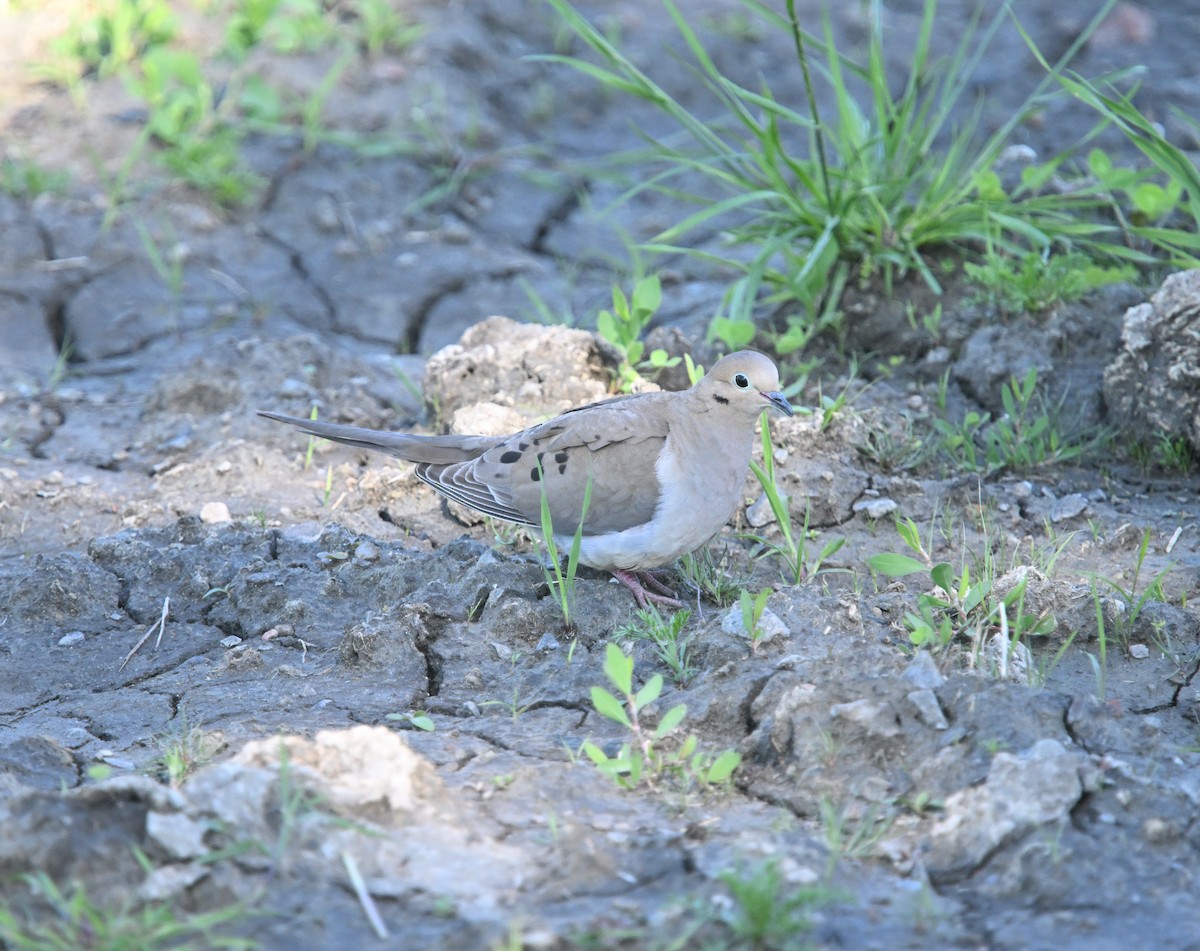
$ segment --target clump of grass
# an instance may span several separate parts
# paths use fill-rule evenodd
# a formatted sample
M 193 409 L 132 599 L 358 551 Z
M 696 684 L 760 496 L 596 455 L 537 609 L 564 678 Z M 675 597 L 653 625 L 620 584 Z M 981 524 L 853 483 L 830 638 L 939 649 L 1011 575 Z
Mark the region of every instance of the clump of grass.
M 138 906 L 131 902 L 115 907 L 102 906 L 93 901 L 81 885 L 65 891 L 44 873 L 22 875 L 20 879 L 28 890 L 28 899 L 23 901 L 9 888 L 0 902 L 0 941 L 8 948 L 24 951 L 63 951 L 79 949 L 102 949 L 112 951 L 201 951 L 214 948 L 249 949 L 258 947 L 257 942 L 232 936 L 227 932 L 245 920 L 249 913 L 243 904 L 232 904 L 203 913 L 183 914 L 164 902 L 151 902 Z
M 565 23 L 599 61 L 558 55 L 543 58 L 577 68 L 614 91 L 650 102 L 678 126 L 679 137 L 657 140 L 642 157 L 659 171 L 644 176 L 628 195 L 649 187 L 694 200 L 701 209 L 655 237 L 645 247 L 649 251 L 713 256 L 686 246 L 687 236 L 720 227 L 750 252 L 739 261 L 721 260 L 740 269 L 717 318 L 748 324 L 757 304 L 779 307 L 793 342 L 802 345 L 813 333 L 840 323 L 837 304 L 849 279 L 881 274 L 889 286 L 894 275 L 915 271 L 937 293 L 942 285 L 927 259 L 939 249 L 994 247 L 1015 256 L 1059 246 L 1102 257 L 1138 257 L 1122 245 L 1121 230 L 1095 213 L 1112 205 L 1109 191 L 1094 182 L 1055 192 L 1044 187 L 1064 164 L 1060 158 L 1026 170 L 1017 186 L 1006 189 L 993 169 L 1012 131 L 1051 94 L 1065 67 L 1113 4 L 1107 2 L 1018 110 L 980 143 L 976 141 L 978 110 L 960 117 L 972 74 L 988 54 L 993 35 L 1011 13 L 1003 4 L 985 24 L 978 14 L 951 55 L 941 60 L 931 54 L 938 0 L 925 1 L 921 25 L 908 53 L 909 71 L 898 88 L 887 74 L 882 4 L 871 3 L 871 25 L 864 62 L 854 64 L 837 47 L 827 22 L 819 36 L 802 29 L 793 0 L 786 0 L 783 16 L 756 2 L 749 6 L 771 26 L 793 37 L 804 105 L 788 104 L 764 83 L 749 89 L 723 75 L 683 12 L 670 0 L 663 3 L 686 47 L 695 76 L 725 112 L 724 122 L 690 112 L 565 0 L 549 0 Z M 835 104 L 830 116 L 819 113 L 817 82 L 827 85 Z M 684 182 L 698 174 L 709 187 L 691 191 Z M 868 90 L 863 104 L 853 94 L 855 82 Z M 723 337 L 736 333 L 728 322 L 719 324 Z M 726 196 L 713 202 L 711 188 Z
M 649 640 L 653 645 L 656 656 L 671 671 L 675 686 L 686 686 L 697 671 L 691 664 L 689 655 L 690 637 L 683 634 L 692 612 L 686 609 L 677 611 L 666 618 L 652 605 L 637 612 L 633 621 L 614 630 L 613 635 L 616 639 L 630 639 Z

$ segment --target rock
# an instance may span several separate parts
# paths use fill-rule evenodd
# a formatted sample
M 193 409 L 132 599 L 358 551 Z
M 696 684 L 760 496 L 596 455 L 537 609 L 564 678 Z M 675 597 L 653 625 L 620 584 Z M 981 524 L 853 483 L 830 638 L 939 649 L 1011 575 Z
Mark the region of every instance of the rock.
M 887 701 L 875 701 L 864 698 L 858 700 L 833 705 L 830 709 L 831 717 L 845 719 L 864 727 L 868 733 L 880 737 L 897 737 L 901 732 L 895 709 Z
M 1054 501 L 1051 507 L 1050 514 L 1051 521 L 1056 523 L 1076 517 L 1084 513 L 1087 509 L 1089 501 L 1082 493 L 1071 493 Z
M 788 633 L 788 628 L 780 618 L 768 608 L 764 608 L 756 626 L 758 634 L 756 644 L 760 645 L 768 643 L 779 637 L 785 637 Z M 737 637 L 748 638 L 750 634 L 746 627 L 740 606 L 736 605 L 726 612 L 722 619 L 721 628 L 724 633 Z
M 930 830 L 926 863 L 931 876 L 936 881 L 946 881 L 970 873 L 987 860 L 1002 845 L 1032 832 L 1040 826 L 1064 821 L 1085 790 L 1080 771 L 1084 764 L 1082 755 L 1068 750 L 1055 739 L 1041 739 L 1020 754 L 998 753 L 992 762 L 986 782 L 981 786 L 959 790 L 946 799 L 943 816 Z
M 182 813 L 163 813 L 150 810 L 146 817 L 146 832 L 148 837 L 159 845 L 173 859 L 188 859 L 205 854 L 208 850 L 203 841 L 206 829 L 204 824 Z
M 914 656 L 905 669 L 902 676 L 909 683 L 918 688 L 935 689 L 943 685 L 945 679 L 939 670 L 931 654 L 927 651 L 919 651 Z
M 885 497 L 860 500 L 854 503 L 852 510 L 857 513 L 863 513 L 872 520 L 879 520 L 894 512 L 899 507 L 894 500 Z
M 1195 331 L 1200 320 L 1200 268 L 1170 275 L 1148 302 L 1129 308 L 1125 314 L 1122 333 L 1122 350 L 1104 372 L 1104 393 L 1110 421 L 1144 443 L 1152 443 L 1161 435 L 1182 436 L 1194 451 L 1200 451 L 1200 335 Z
M 480 403 L 493 403 L 503 396 L 524 420 L 524 425 L 577 406 L 607 397 L 618 359 L 613 348 L 591 332 L 559 326 L 549 327 L 518 323 L 506 317 L 491 317 L 466 329 L 458 343 L 446 346 L 432 356 L 426 366 L 423 389 L 442 419 L 450 419 L 460 408 Z M 513 431 L 510 423 L 504 423 L 505 431 Z
M 907 694 L 908 699 L 916 709 L 922 721 L 932 728 L 939 730 L 946 730 L 949 725 L 933 690 L 929 689 L 918 689 Z
M 227 523 L 232 521 L 232 517 L 228 506 L 223 502 L 208 502 L 201 508 L 200 515 L 201 521 L 207 524 L 212 524 Z

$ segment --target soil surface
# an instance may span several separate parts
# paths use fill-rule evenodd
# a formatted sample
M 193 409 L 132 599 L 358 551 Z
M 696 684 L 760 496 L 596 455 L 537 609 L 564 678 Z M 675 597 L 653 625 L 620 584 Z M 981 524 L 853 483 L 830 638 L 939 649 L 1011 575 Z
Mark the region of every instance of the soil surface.
M 402 463 L 305 438 L 253 414 L 258 407 L 381 428 L 516 428 L 608 392 L 612 354 L 585 332 L 538 326 L 536 302 L 585 326 L 627 276 L 629 250 L 691 211 L 648 191 L 614 206 L 626 185 L 600 162 L 669 129 L 663 119 L 534 54 L 576 49 L 548 6 L 531 0 L 413 6 L 427 32 L 406 52 L 351 57 L 328 92 L 323 127 L 354 137 L 251 136 L 244 156 L 266 185 L 252 207 L 228 212 L 174 182 L 144 153 L 128 167 L 127 202 L 113 209 L 113 182 L 138 135 L 137 105 L 118 78 L 90 80 L 83 103 L 26 72 L 70 18 L 65 2 L 0 8 L 0 122 L 6 155 L 71 173 L 64 193 L 0 198 L 0 867 L 6 905 L 34 921 L 49 912 L 18 875 L 37 872 L 109 909 L 164 902 L 181 918 L 244 902 L 226 930 L 268 948 L 723 947 L 1083 949 L 1200 949 L 1200 762 L 1195 674 L 1200 663 L 1200 480 L 1195 471 L 1142 468 L 1124 458 L 1143 393 L 1122 324 L 1158 287 L 1116 285 L 1045 314 L 1002 316 L 950 287 L 938 340 L 914 329 L 905 314 L 934 306 L 919 280 L 849 291 L 844 345 L 803 355 L 823 358 L 794 402 L 817 410 L 772 424 L 777 470 L 797 527 L 810 512 L 810 557 L 838 537 L 846 543 L 799 586 L 743 536 L 780 537 L 756 481 L 712 555 L 744 589 L 765 590 L 774 637 L 752 647 L 732 609 L 687 589 L 690 677 L 674 678 L 648 641 L 631 636 L 633 599 L 600 574 L 581 571 L 568 630 L 529 537 L 446 506 Z M 1076 465 L 981 477 L 881 451 L 934 408 L 943 377 L 947 413 L 1002 412 L 1001 385 L 1030 367 L 1085 431 L 1120 430 L 1109 454 Z M 1015 652 L 991 637 L 915 651 L 902 621 L 930 582 L 873 575 L 866 560 L 903 547 L 891 523 L 911 517 L 939 562 L 993 566 L 997 593 L 1026 581 L 1025 613 L 1054 617 L 1054 628 Z M 683 730 L 707 757 L 735 748 L 743 759 L 728 785 L 668 774 L 622 790 L 581 751 L 586 739 L 613 757 L 628 733 L 592 709 L 610 641 L 632 652 L 635 682 L 666 676 L 648 722 L 686 702 Z M 1200 111 L 1197 16 L 1187 3 L 1122 4 L 1080 55 L 1081 73 L 1144 65 L 1138 104 L 1187 149 L 1194 131 L 1171 110 Z M 800 92 L 790 37 L 747 26 L 729 0 L 687 4 L 720 66 L 741 82 Z M 705 331 L 730 275 L 692 260 L 654 261 L 666 288 L 653 339 L 711 364 Z M 655 5 L 620 2 L 584 6 L 677 98 L 705 109 L 668 16 Z M 975 76 L 987 128 L 1000 124 L 1041 77 L 1022 39 L 1007 25 Z M 1016 2 L 1021 22 L 1050 55 L 1069 46 L 1094 4 Z M 1047 156 L 1092 128 L 1091 113 L 1061 101 L 1017 129 L 1014 139 Z M 299 97 L 315 95 L 337 55 L 257 53 L 256 70 Z M 886 4 L 889 56 L 903 69 L 921 4 Z M 863 46 L 865 4 L 832 4 L 827 15 L 851 52 Z M 966 27 L 973 6 L 947 0 L 939 12 L 937 42 L 948 51 Z M 209 50 L 221 23 L 187 13 L 181 42 Z M 845 392 L 851 399 L 826 422 L 820 400 Z M 746 894 L 771 895 L 764 925 Z M 1196 296 L 1181 311 L 1194 336 Z M 798 4 L 814 25 L 823 8 Z

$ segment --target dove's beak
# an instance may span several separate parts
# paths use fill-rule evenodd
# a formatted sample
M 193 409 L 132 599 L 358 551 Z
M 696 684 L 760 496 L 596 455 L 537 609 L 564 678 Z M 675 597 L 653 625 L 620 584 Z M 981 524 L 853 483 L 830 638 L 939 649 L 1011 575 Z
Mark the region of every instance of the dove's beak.
M 778 391 L 760 393 L 764 399 L 773 407 L 779 410 L 789 417 L 794 415 L 793 409 L 790 403 L 783 393 Z

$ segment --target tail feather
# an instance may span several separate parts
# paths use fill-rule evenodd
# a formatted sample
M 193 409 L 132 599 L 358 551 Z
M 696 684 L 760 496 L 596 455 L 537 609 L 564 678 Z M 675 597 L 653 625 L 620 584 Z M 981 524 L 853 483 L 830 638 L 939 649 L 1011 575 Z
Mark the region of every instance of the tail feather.
M 291 416 L 273 412 L 260 410 L 257 415 L 294 426 L 304 433 L 359 448 L 382 452 L 407 461 L 422 463 L 445 464 L 463 461 L 473 458 L 503 441 L 507 437 L 465 436 L 449 435 L 441 436 L 381 431 Z

